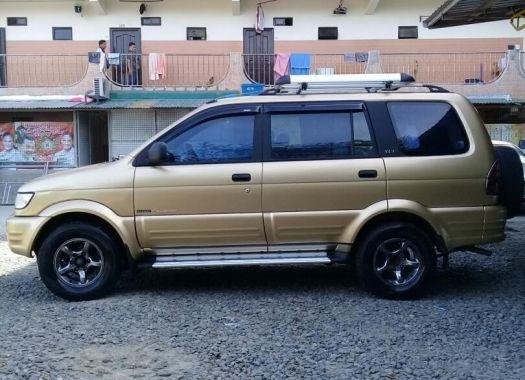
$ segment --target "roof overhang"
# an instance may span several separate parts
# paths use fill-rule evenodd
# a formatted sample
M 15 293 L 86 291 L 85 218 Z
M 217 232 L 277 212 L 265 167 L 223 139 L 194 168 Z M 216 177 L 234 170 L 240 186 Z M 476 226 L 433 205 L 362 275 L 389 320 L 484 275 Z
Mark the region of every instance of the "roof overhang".
M 448 0 L 423 22 L 424 27 L 431 29 L 488 22 L 503 20 L 509 20 L 515 14 L 525 8 L 525 0 Z

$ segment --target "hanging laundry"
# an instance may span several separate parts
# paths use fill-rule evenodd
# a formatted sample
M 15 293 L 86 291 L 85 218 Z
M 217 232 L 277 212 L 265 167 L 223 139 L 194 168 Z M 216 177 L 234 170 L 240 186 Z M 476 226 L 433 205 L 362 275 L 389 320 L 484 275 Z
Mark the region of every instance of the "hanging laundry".
M 356 53 L 354 52 L 344 53 L 344 61 L 348 63 L 352 63 L 356 62 Z
M 368 53 L 364 52 L 357 52 L 355 53 L 356 61 L 359 62 L 367 62 L 368 60 Z
M 290 73 L 293 75 L 309 75 L 311 66 L 311 55 L 308 53 L 293 53 L 290 57 Z
M 263 9 L 261 4 L 258 4 L 256 10 L 256 20 L 255 27 L 256 33 L 261 34 L 264 30 L 264 18 L 265 18 Z
M 275 55 L 274 74 L 274 80 L 276 81 L 283 76 L 289 74 L 290 70 L 290 54 L 284 53 L 278 53 Z
M 110 65 L 119 65 L 120 63 L 120 53 L 109 53 L 107 56 L 107 60 Z
M 148 57 L 149 75 L 150 80 L 154 81 L 161 79 L 165 77 L 166 69 L 166 55 L 162 53 L 150 53 Z

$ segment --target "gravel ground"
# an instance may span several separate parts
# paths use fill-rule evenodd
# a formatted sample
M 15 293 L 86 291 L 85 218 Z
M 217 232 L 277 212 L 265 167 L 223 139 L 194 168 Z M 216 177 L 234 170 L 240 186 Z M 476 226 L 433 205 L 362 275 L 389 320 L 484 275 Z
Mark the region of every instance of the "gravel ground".
M 377 299 L 360 290 L 346 268 L 321 266 L 303 267 L 259 267 L 246 269 L 178 270 L 142 273 L 136 281 L 123 281 L 112 295 L 104 299 L 80 303 L 69 303 L 51 295 L 40 282 L 34 260 L 17 256 L 9 252 L 5 242 L 0 243 L 0 379 L 72 379 L 185 378 L 270 379 L 293 378 L 316 379 L 375 379 L 439 378 L 478 379 L 525 379 L 525 373 L 525 216 L 509 221 L 507 241 L 490 247 L 496 251 L 493 258 L 462 253 L 452 256 L 450 270 L 438 272 L 429 295 L 421 300 L 400 302 Z

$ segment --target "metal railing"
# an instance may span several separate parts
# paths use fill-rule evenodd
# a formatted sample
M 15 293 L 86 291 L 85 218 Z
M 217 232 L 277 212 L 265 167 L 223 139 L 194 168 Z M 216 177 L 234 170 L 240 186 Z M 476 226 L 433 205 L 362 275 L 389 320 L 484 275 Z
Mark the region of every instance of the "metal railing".
M 310 74 L 354 74 L 363 73 L 366 66 L 366 62 L 358 62 L 354 60 L 349 60 L 345 54 L 338 54 L 323 53 L 319 54 L 311 54 L 311 63 Z M 274 68 L 275 62 L 275 56 L 272 54 L 243 54 L 244 72 L 247 77 L 253 82 L 272 86 L 275 82 Z
M 385 53 L 380 55 L 380 61 L 383 72 L 402 72 L 413 75 L 417 82 L 439 84 L 484 83 L 491 82 L 500 76 L 506 65 L 506 52 L 488 52 L 444 53 Z
M 88 67 L 87 55 L 49 54 L 0 54 L 0 87 L 8 87 L 12 88 L 27 87 L 62 87 L 74 85 L 82 80 L 86 75 Z
M 439 84 L 484 83 L 492 81 L 501 75 L 505 65 L 506 52 L 440 53 L 386 53 L 380 54 L 380 63 L 383 72 L 402 72 L 413 75 L 418 82 Z M 365 72 L 367 62 L 359 62 L 353 54 L 327 54 L 311 54 L 311 63 L 310 74 L 359 74 Z M 270 85 L 275 83 L 274 67 L 275 59 L 274 54 L 243 54 L 244 73 L 252 82 Z
M 120 54 L 117 58 L 109 60 L 110 66 L 105 75 L 117 86 L 123 88 L 129 87 L 164 88 L 214 88 L 224 79 L 229 69 L 230 61 L 228 54 L 209 54 L 205 55 L 191 54 L 182 55 L 176 54 L 162 54 L 161 57 L 144 54 Z

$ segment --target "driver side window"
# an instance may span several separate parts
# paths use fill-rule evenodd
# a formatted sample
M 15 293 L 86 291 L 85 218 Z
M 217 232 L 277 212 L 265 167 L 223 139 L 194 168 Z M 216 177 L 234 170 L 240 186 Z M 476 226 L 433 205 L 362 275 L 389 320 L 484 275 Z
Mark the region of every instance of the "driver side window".
M 173 157 L 175 163 L 188 164 L 222 163 L 235 162 L 246 162 L 252 160 L 254 151 L 254 115 L 242 115 L 238 116 L 232 116 L 222 117 L 205 121 L 171 138 L 166 141 L 168 151 Z

